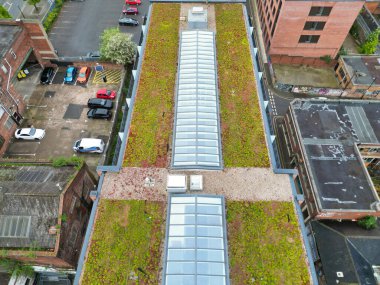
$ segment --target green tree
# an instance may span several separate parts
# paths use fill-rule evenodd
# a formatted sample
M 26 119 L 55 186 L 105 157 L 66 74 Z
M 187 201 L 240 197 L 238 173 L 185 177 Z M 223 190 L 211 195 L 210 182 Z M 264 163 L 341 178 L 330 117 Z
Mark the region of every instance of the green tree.
M 0 6 L 0 19 L 3 19 L 12 18 L 12 17 L 6 9 L 1 5 Z
M 377 46 L 379 42 L 380 29 L 378 29 L 369 34 L 369 35 L 364 43 L 360 46 L 359 51 L 362 54 L 369 54 L 367 55 L 373 54 L 375 53 Z
M 132 62 L 136 53 L 137 49 L 136 45 L 131 39 L 131 35 L 120 32 L 118 28 L 111 28 L 105 30 L 101 36 L 100 53 L 102 59 L 114 62 L 118 64 L 122 64 L 124 65 Z
M 23 1 L 28 1 L 26 2 L 30 5 L 33 5 L 35 7 L 36 11 L 39 11 L 38 6 L 37 8 L 36 4 L 40 3 L 41 0 L 25 0 Z
M 29 265 L 27 265 L 19 261 L 13 260 L 9 258 L 5 258 L 4 257 L 0 258 L 0 266 L 2 266 L 10 274 L 14 274 L 17 276 L 23 275 L 26 276 L 33 276 L 34 272 L 33 267 Z

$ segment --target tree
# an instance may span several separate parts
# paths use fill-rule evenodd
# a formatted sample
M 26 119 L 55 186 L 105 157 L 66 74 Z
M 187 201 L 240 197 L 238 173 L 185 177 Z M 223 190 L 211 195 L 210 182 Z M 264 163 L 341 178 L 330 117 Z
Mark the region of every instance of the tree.
M 377 48 L 377 46 L 379 42 L 380 29 L 376 29 L 375 31 L 371 32 L 365 41 L 360 47 L 359 50 L 361 54 L 374 54 Z
M 6 9 L 1 5 L 0 6 L 0 19 L 5 19 L 12 18 L 12 17 Z
M 39 11 L 38 6 L 37 8 L 36 4 L 40 3 L 41 0 L 25 0 L 23 1 L 28 1 L 26 2 L 30 5 L 33 5 L 35 7 L 36 11 Z
M 137 49 L 136 45 L 131 39 L 131 35 L 122 33 L 116 28 L 105 29 L 101 37 L 100 54 L 102 59 L 107 60 L 114 62 L 118 64 L 122 64 L 124 65 L 132 62 L 136 53 Z
M 10 274 L 15 274 L 16 277 L 21 275 L 28 276 L 33 276 L 34 272 L 33 266 L 27 265 L 19 261 L 13 260 L 9 258 L 5 258 L 3 257 L 1 258 L 0 259 L 0 266 L 1 266 Z

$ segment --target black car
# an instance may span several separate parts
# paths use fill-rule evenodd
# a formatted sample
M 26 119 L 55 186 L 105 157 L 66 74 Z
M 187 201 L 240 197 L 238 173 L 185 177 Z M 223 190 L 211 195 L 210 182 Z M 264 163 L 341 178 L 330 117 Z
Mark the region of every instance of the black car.
M 134 26 L 138 26 L 139 24 L 139 22 L 138 21 L 128 17 L 123 17 L 125 18 L 120 18 L 119 21 L 119 25 L 125 25 Z
M 113 107 L 113 102 L 110 100 L 94 98 L 92 98 L 88 100 L 87 106 L 90 108 L 97 108 L 112 109 Z
M 98 119 L 107 119 L 111 118 L 112 114 L 112 113 L 110 110 L 102 108 L 92 108 L 94 109 L 90 109 L 87 113 L 87 117 L 89 118 Z
M 47 67 L 45 68 L 44 68 L 43 72 L 42 72 L 40 80 L 41 84 L 50 84 L 53 78 L 54 72 L 54 68 L 52 67 Z

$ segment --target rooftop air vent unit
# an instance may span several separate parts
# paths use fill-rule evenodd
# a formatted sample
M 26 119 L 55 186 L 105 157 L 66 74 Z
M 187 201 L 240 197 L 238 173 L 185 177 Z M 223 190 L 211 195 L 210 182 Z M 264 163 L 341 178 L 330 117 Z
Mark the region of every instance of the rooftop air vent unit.
M 203 7 L 193 7 L 192 10 L 193 15 L 194 14 L 199 13 L 204 13 L 204 11 Z
M 202 191 L 203 189 L 203 176 L 201 175 L 191 175 L 190 178 L 190 190 L 193 191 Z
M 185 193 L 187 189 L 187 179 L 186 175 L 168 175 L 167 178 L 167 188 L 166 188 L 168 193 Z

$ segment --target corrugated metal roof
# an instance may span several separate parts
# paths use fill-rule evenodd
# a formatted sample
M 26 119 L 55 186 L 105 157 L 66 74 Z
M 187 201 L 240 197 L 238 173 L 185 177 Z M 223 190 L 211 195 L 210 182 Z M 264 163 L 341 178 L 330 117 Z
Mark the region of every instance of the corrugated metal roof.
M 219 284 L 217 285 L 229 284 L 229 276 L 225 214 L 224 197 L 220 196 L 194 195 L 171 195 L 169 198 L 168 217 L 166 230 L 165 256 L 162 285 L 183 284 L 192 285 Z
M 212 169 L 222 169 L 222 163 L 219 116 L 219 106 L 217 84 L 217 73 L 215 43 L 214 33 L 206 31 L 184 31 L 181 35 L 180 51 L 179 58 L 175 120 L 175 126 L 173 140 L 173 145 L 172 168 L 183 168 L 197 169 L 201 168 Z

